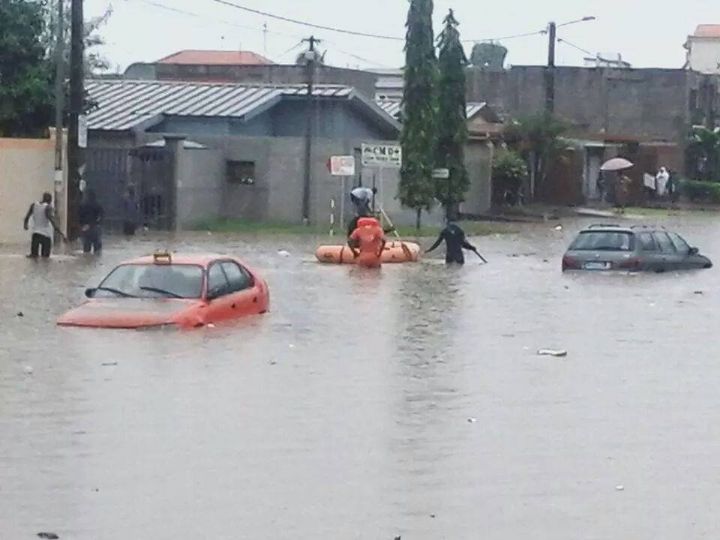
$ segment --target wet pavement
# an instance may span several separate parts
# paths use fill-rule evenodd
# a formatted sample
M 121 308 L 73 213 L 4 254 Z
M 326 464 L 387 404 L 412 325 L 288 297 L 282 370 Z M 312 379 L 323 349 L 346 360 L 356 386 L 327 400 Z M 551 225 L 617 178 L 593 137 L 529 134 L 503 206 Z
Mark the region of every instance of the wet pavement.
M 561 232 L 551 223 L 528 226 L 520 234 L 477 239 L 489 266 L 469 257 L 465 268 L 447 268 L 437 259 L 414 265 L 386 266 L 379 272 L 314 263 L 314 238 L 188 235 L 175 244 L 158 237 L 130 242 L 111 240 L 102 258 L 60 257 L 48 263 L 28 261 L 10 247 L 0 253 L 0 539 L 33 539 L 39 531 L 53 531 L 63 539 L 394 539 L 643 539 L 714 538 L 720 536 L 718 456 L 720 449 L 718 346 L 714 334 L 720 326 L 719 270 L 661 275 L 561 275 L 559 256 L 582 222 L 565 222 Z M 264 273 L 271 286 L 272 312 L 265 316 L 186 333 L 56 329 L 53 321 L 118 262 L 168 244 L 175 249 L 238 253 Z M 693 244 L 720 263 L 720 225 L 710 217 L 691 217 L 669 222 Z M 539 348 L 566 348 L 568 357 L 536 356 Z

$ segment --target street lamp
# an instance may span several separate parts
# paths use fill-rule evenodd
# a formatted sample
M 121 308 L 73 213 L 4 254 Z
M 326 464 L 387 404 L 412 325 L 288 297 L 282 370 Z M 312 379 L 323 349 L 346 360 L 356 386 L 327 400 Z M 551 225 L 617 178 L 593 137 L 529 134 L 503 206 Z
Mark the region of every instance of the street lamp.
M 554 71 L 555 65 L 556 31 L 557 27 L 562 27 L 574 24 L 596 20 L 596 16 L 586 16 L 582 18 L 558 24 L 551 21 L 548 25 L 548 60 L 546 72 L 546 112 L 550 114 L 554 113 L 554 104 L 555 98 L 554 94 L 555 88 L 555 75 Z

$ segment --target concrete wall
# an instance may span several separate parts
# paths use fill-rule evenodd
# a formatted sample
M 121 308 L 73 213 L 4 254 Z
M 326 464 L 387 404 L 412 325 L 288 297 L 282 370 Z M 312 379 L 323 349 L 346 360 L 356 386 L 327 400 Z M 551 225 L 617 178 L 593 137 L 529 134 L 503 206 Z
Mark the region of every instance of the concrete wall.
M 29 241 L 29 233 L 23 230 L 22 221 L 31 202 L 39 201 L 43 192 L 47 191 L 54 194 L 56 208 L 63 228 L 65 221 L 65 181 L 56 194 L 54 187 L 54 139 L 0 139 L 0 243 L 16 243 Z
M 128 67 L 124 75 L 125 79 L 156 80 L 171 80 L 213 82 L 233 82 L 253 84 L 304 84 L 308 81 L 305 66 L 291 65 L 238 65 L 234 66 L 210 65 L 148 64 L 138 63 Z M 318 66 L 315 71 L 314 79 L 316 84 L 335 84 L 351 86 L 369 98 L 374 98 L 377 75 L 369 72 L 326 66 Z
M 221 151 L 208 149 L 192 149 L 184 148 L 179 150 L 177 174 L 176 178 L 177 194 L 177 219 L 181 228 L 191 226 L 199 222 L 216 218 L 224 197 L 224 163 Z
M 690 117 L 689 102 L 690 91 L 698 89 L 702 77 L 690 71 L 663 69 L 606 69 L 569 67 L 558 67 L 555 76 L 556 113 L 574 125 L 573 136 L 583 136 L 601 134 L 618 137 L 653 139 L 680 142 L 684 137 Z M 468 99 L 474 101 L 486 101 L 499 111 L 514 118 L 536 114 L 543 110 L 545 95 L 545 68 L 534 66 L 518 66 L 506 71 L 490 71 L 473 68 L 468 70 Z
M 720 40 L 711 38 L 697 38 L 691 37 L 689 41 L 691 49 L 688 56 L 689 62 L 689 67 L 693 70 L 707 74 L 716 74 L 720 73 Z
M 488 141 L 475 141 L 471 140 L 466 148 L 465 162 L 470 181 L 470 188 L 466 196 L 466 200 L 461 205 L 461 213 L 473 215 L 482 215 L 490 210 L 492 203 L 492 163 L 494 152 L 493 144 Z

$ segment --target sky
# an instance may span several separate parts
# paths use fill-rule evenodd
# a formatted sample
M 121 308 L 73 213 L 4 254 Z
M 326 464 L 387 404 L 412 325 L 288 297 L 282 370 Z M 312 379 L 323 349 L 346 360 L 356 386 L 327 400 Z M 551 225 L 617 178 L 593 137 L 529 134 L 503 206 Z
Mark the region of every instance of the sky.
M 135 62 L 152 62 L 181 49 L 252 50 L 278 63 L 292 63 L 301 48 L 300 40 L 312 34 L 323 41 L 319 49 L 327 50 L 326 63 L 342 67 L 391 68 L 403 65 L 403 42 L 346 35 L 332 31 L 313 29 L 246 12 L 224 5 L 223 1 L 329 27 L 403 38 L 408 0 L 85 0 L 85 17 L 96 16 L 112 6 L 113 14 L 101 32 L 107 42 L 102 51 L 113 66 L 122 69 Z M 487 40 L 544 30 L 551 19 L 559 24 L 593 15 L 597 20 L 557 28 L 558 36 L 566 41 L 557 44 L 557 65 L 582 65 L 585 54 L 567 43 L 593 53 L 619 53 L 635 67 L 682 67 L 685 61 L 683 44 L 699 23 L 720 23 L 720 2 L 715 0 L 556 0 L 435 0 L 435 32 L 439 31 L 443 18 L 450 8 L 454 9 L 469 54 L 473 41 Z M 506 63 L 518 65 L 544 64 L 547 58 L 547 36 L 537 35 L 499 40 L 509 51 Z

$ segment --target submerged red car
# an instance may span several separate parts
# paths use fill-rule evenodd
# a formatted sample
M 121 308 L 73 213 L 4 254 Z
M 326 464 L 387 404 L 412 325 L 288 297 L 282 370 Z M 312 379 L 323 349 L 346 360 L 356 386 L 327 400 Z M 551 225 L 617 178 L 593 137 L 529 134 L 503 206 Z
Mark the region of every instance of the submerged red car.
M 269 308 L 269 291 L 267 283 L 253 270 L 237 258 L 215 255 L 180 255 L 160 253 L 122 263 L 112 270 L 96 288 L 87 289 L 85 294 L 88 299 L 78 307 L 58 318 L 57 325 L 64 326 L 127 329 L 163 327 L 193 328 L 245 316 L 266 313 Z

